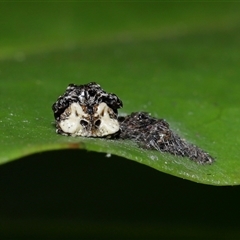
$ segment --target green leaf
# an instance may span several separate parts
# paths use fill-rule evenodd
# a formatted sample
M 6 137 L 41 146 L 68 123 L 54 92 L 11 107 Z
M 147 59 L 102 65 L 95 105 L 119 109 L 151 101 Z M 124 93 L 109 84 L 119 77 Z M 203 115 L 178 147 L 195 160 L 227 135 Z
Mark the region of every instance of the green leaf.
M 187 10 L 184 5 L 156 3 L 149 4 L 101 3 L 93 5 L 89 3 L 53 4 L 24 3 L 18 4 L 13 7 L 7 4 L 2 4 L 0 25 L 1 39 L 0 63 L 1 125 L 1 142 L 0 163 L 6 163 L 26 155 L 38 152 L 66 148 L 77 148 L 117 155 L 146 165 L 164 172 L 200 183 L 216 185 L 233 185 L 240 184 L 238 157 L 239 140 L 239 100 L 239 58 L 240 52 L 239 48 L 240 32 L 237 24 L 240 19 L 238 9 L 235 4 L 219 4 L 217 9 L 212 4 L 189 4 Z M 116 93 L 122 100 L 125 106 L 119 113 L 126 114 L 136 111 L 147 111 L 156 117 L 166 119 L 170 124 L 171 128 L 184 138 L 205 150 L 217 159 L 212 165 L 199 165 L 186 158 L 176 157 L 169 154 L 141 149 L 133 142 L 101 139 L 77 138 L 61 136 L 55 133 L 54 120 L 51 106 L 64 91 L 69 83 L 84 84 L 96 80 L 106 91 Z M 8 12 L 12 12 L 13 18 L 9 19 Z M 168 15 L 164 12 L 169 9 Z

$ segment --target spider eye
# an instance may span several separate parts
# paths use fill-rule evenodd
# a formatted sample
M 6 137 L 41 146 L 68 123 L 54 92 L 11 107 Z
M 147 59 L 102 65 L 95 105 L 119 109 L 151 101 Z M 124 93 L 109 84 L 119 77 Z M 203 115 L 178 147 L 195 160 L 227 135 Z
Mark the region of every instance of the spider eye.
M 85 127 L 88 125 L 88 122 L 84 120 L 82 120 L 81 119 L 80 124 Z
M 96 122 L 95 120 L 95 126 L 98 127 L 100 126 L 101 122 L 101 120 L 97 120 Z

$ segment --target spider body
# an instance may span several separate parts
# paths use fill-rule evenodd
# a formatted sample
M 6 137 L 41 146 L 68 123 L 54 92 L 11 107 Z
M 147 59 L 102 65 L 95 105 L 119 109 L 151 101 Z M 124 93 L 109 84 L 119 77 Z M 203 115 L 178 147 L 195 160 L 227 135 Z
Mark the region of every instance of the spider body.
M 159 119 L 152 117 L 147 112 L 134 112 L 124 117 L 118 116 L 118 109 L 123 106 L 122 101 L 114 94 L 105 92 L 97 83 L 93 82 L 85 85 L 80 85 L 70 84 L 63 95 L 59 97 L 52 107 L 52 108 L 56 122 L 56 132 L 63 135 L 90 137 L 104 137 L 123 140 L 128 139 L 136 141 L 141 148 L 163 152 L 167 152 L 177 156 L 187 157 L 196 162 L 202 164 L 210 164 L 215 160 L 210 155 L 198 147 L 187 142 L 171 130 L 168 123 L 163 119 Z
M 116 110 L 122 106 L 122 102 L 115 94 L 107 93 L 96 83 L 93 82 L 85 85 L 80 85 L 70 84 L 63 95 L 59 97 L 57 101 L 53 104 L 52 108 L 56 122 L 56 132 L 63 135 L 81 136 L 88 137 L 101 137 L 113 134 L 119 131 L 120 127 L 117 117 L 118 111 Z

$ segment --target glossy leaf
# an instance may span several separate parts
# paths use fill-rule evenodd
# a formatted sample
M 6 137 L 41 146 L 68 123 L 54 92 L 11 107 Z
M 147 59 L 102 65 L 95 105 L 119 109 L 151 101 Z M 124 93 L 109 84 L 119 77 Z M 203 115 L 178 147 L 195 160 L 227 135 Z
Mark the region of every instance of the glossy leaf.
M 239 69 L 239 45 L 240 33 L 237 23 L 240 18 L 237 10 L 233 4 L 220 4 L 218 10 L 211 4 L 207 8 L 191 5 L 192 11 L 186 10 L 184 6 L 179 7 L 166 4 L 139 4 L 137 8 L 132 4 L 102 3 L 93 7 L 86 3 L 68 5 L 67 9 L 60 2 L 55 12 L 53 4 L 40 6 L 28 3 L 19 5 L 20 10 L 4 4 L 1 16 L 6 24 L 1 23 L 0 27 L 4 33 L 0 40 L 1 48 L 0 76 L 1 112 L 0 118 L 1 128 L 1 142 L 0 163 L 5 163 L 36 152 L 66 148 L 77 148 L 117 155 L 146 165 L 170 174 L 201 183 L 217 185 L 231 185 L 240 184 L 240 169 L 238 153 L 239 145 L 239 104 L 240 100 Z M 69 83 L 83 84 L 96 80 L 106 91 L 116 93 L 122 100 L 125 106 L 119 113 L 126 114 L 136 111 L 146 111 L 157 117 L 166 119 L 174 131 L 191 142 L 199 146 L 216 158 L 216 162 L 211 165 L 199 165 L 186 158 L 175 157 L 170 154 L 140 149 L 135 142 L 100 139 L 77 138 L 61 136 L 56 134 L 51 106 Z M 11 10 L 15 14 L 9 23 L 7 12 Z M 19 30 L 13 31 L 13 27 L 17 22 Z M 163 6 L 172 13 L 164 14 Z M 39 10 L 36 17 L 34 11 Z M 121 15 L 118 8 L 122 9 Z

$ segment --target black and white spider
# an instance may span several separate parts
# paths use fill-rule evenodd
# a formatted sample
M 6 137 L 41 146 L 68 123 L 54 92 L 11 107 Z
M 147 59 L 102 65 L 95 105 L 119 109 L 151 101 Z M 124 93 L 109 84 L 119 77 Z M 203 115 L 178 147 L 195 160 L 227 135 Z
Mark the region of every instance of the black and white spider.
M 214 160 L 210 155 L 198 147 L 187 142 L 171 130 L 168 123 L 164 120 L 151 117 L 148 113 L 142 112 L 136 112 L 124 117 L 118 116 L 118 109 L 123 106 L 122 101 L 114 94 L 105 92 L 97 83 L 92 82 L 84 85 L 78 85 L 70 84 L 63 95 L 59 97 L 52 107 L 52 108 L 56 122 L 56 132 L 63 135 L 90 137 L 106 137 L 114 139 L 130 139 L 136 141 L 140 147 L 159 151 L 163 152 L 167 152 L 178 156 L 187 157 L 201 164 L 211 164 Z
M 70 84 L 65 91 L 64 95 L 60 96 L 56 102 L 52 107 L 56 121 L 56 128 L 57 133 L 65 135 L 79 136 L 90 137 L 102 137 L 113 134 L 119 131 L 120 128 L 118 120 L 118 113 L 117 109 L 122 107 L 122 102 L 115 94 L 107 93 L 96 83 L 91 83 L 84 85 L 78 85 Z

